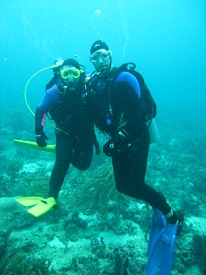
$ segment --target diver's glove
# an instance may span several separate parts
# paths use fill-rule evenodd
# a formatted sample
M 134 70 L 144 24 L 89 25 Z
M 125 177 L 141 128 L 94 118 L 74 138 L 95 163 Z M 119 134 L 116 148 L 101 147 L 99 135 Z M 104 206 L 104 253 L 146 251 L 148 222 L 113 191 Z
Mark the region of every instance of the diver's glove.
M 36 139 L 36 143 L 37 143 L 39 147 L 46 147 L 47 145 L 46 139 L 47 141 L 48 139 L 48 138 L 43 131 L 43 126 L 36 126 L 35 129 Z
M 103 151 L 107 156 L 111 156 L 111 157 L 120 152 L 125 150 L 124 149 L 127 147 L 129 135 L 124 129 L 120 131 L 116 134 L 116 136 L 107 141 L 107 142 L 103 147 Z

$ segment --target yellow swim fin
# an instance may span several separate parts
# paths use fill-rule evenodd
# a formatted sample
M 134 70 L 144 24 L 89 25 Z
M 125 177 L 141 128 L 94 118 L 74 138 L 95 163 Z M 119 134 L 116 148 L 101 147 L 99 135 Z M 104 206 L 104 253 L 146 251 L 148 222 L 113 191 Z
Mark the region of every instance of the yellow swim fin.
M 52 208 L 56 205 L 56 201 L 53 197 L 49 197 L 51 198 L 43 199 L 38 203 L 34 206 L 28 209 L 27 212 L 35 216 L 36 217 L 38 217 L 46 213 L 52 209 L 54 209 Z
M 56 151 L 56 145 L 48 145 L 45 147 L 39 147 L 36 142 L 27 141 L 21 140 L 14 140 L 14 144 L 18 146 L 22 146 L 30 148 L 37 150 L 48 152 L 50 152 L 55 153 Z
M 22 198 L 18 198 L 14 200 L 18 202 L 24 206 L 30 206 L 38 204 L 38 203 L 45 198 L 41 197 L 20 197 Z

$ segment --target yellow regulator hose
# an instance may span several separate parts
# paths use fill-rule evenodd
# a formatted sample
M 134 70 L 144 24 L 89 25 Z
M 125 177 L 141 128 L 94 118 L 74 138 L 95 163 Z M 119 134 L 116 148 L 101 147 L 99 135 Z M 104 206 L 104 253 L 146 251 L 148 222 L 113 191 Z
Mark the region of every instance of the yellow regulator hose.
M 24 100 L 27 107 L 30 112 L 34 117 L 35 115 L 35 114 L 31 109 L 28 103 L 27 96 L 27 90 L 30 83 L 33 78 L 39 74 L 47 70 L 56 68 L 60 66 L 59 64 L 57 65 L 55 65 L 48 67 L 45 68 L 40 70 L 31 76 L 27 82 L 24 89 Z M 44 124 L 52 128 L 62 132 L 66 134 L 69 134 L 60 129 L 50 124 L 46 123 Z

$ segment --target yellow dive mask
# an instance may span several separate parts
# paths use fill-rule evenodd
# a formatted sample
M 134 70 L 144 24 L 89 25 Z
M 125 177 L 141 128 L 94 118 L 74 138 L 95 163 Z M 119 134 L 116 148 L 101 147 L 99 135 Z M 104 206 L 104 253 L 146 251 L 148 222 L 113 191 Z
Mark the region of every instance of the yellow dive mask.
M 66 67 L 67 68 L 63 68 L 60 72 L 60 76 L 64 79 L 68 79 L 70 75 L 74 78 L 79 78 L 81 74 L 81 70 L 79 70 L 75 68 L 71 69 Z

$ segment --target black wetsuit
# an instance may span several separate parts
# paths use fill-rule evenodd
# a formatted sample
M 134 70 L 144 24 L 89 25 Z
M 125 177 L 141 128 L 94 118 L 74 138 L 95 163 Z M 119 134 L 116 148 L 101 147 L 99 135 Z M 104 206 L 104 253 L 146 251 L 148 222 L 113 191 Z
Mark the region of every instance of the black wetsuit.
M 83 99 L 81 89 L 77 89 L 75 90 L 67 88 L 67 90 L 59 90 L 58 85 L 54 84 L 51 88 L 47 90 L 44 97 L 36 109 L 35 120 L 35 126 L 39 127 L 43 126 L 45 114 L 49 113 L 54 120 L 57 127 L 65 132 L 55 130 L 56 138 L 56 160 L 50 179 L 50 184 L 49 197 L 53 197 L 56 199 L 60 190 L 69 167 L 70 163 L 78 169 L 80 170 L 84 170 L 88 169 L 92 161 L 93 149 L 93 145 L 95 141 L 94 125 L 90 110 L 88 106 L 89 97 L 88 93 Z
M 142 99 L 137 96 L 137 92 L 135 90 L 135 83 L 134 76 L 130 77 L 128 74 L 125 79 L 126 80 L 116 81 L 110 85 L 107 80 L 107 79 L 111 78 L 112 72 L 105 77 L 93 77 L 92 85 L 95 92 L 93 107 L 94 111 L 95 123 L 99 130 L 107 134 L 111 138 L 115 138 L 119 130 L 123 129 L 129 134 L 123 145 L 121 150 L 112 156 L 112 161 L 115 179 L 117 190 L 133 198 L 142 200 L 150 204 L 153 208 L 157 208 L 165 214 L 169 213 L 171 209 L 162 196 L 155 190 L 145 183 L 145 177 L 147 165 L 147 161 L 150 142 L 150 135 L 147 127 L 145 123 L 145 112 Z M 147 88 L 141 75 L 140 76 L 140 91 Z M 135 141 L 132 146 L 127 147 L 127 143 L 131 143 Z

